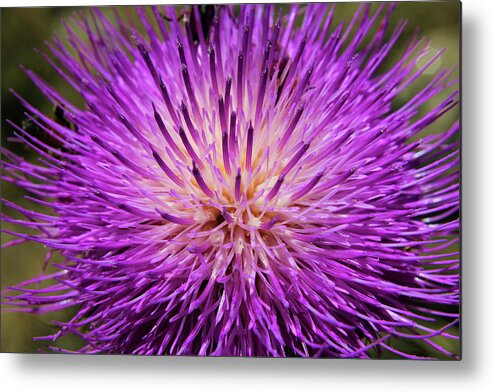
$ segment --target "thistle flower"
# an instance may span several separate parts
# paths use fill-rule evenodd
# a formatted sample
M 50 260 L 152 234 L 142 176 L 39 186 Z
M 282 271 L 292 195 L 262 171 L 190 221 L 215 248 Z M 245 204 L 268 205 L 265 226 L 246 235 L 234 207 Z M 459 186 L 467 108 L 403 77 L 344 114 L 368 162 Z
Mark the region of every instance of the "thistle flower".
M 25 70 L 45 96 L 64 111 L 64 121 L 53 120 L 20 97 L 30 120 L 51 137 L 51 144 L 15 125 L 17 140 L 39 153 L 39 163 L 31 163 L 4 149 L 4 178 L 26 190 L 29 199 L 50 208 L 50 213 L 27 210 L 7 200 L 5 205 L 25 215 L 25 220 L 3 215 L 3 220 L 36 230 L 36 235 L 10 231 L 22 241 L 35 241 L 64 256 L 55 273 L 45 274 L 6 290 L 3 301 L 12 311 L 49 312 L 75 306 L 76 313 L 69 321 L 53 321 L 59 328 L 49 341 L 70 333 L 82 337 L 87 344 L 77 352 L 173 355 L 366 357 L 386 349 L 408 358 L 416 357 L 391 345 L 391 339 L 417 339 L 452 357 L 432 337 L 457 338 L 446 331 L 458 321 L 458 254 L 443 252 L 458 241 L 458 124 L 420 138 L 422 132 L 457 104 L 458 92 L 454 90 L 429 113 L 417 112 L 432 98 L 453 88 L 452 70 L 443 70 L 398 109 L 393 102 L 438 59 L 440 51 L 424 66 L 417 65 L 431 50 L 428 43 L 414 35 L 400 58 L 385 71 L 381 67 L 406 25 L 402 22 L 390 33 L 388 27 L 393 6 L 382 5 L 374 12 L 363 4 L 348 25 L 331 26 L 335 6 L 312 4 L 302 7 L 292 4 L 284 15 L 275 13 L 273 5 L 224 6 L 206 9 L 136 8 L 141 27 L 116 15 L 113 22 L 98 9 L 66 25 L 68 48 L 55 36 L 44 58 L 85 100 L 82 109 L 67 100 L 32 71 Z

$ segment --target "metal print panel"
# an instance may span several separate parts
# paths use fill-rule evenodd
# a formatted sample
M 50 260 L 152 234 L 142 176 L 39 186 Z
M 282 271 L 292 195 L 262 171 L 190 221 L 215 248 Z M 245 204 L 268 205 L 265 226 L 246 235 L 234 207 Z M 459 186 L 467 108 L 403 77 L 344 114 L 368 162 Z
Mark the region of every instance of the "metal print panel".
M 460 4 L 456 2 L 346 3 L 337 4 L 148 6 L 88 8 L 2 9 L 2 194 L 2 352 L 47 352 L 109 354 L 275 357 L 460 359 L 459 308 L 459 51 Z M 17 45 L 39 46 L 36 55 L 23 55 Z

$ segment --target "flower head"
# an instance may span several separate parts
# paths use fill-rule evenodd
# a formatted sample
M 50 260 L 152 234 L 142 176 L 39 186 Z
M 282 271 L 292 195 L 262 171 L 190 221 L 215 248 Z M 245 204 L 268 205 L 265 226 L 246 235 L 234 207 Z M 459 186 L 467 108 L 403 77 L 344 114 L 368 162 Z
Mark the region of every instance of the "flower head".
M 382 5 L 373 13 L 368 4 L 361 7 L 347 27 L 331 25 L 334 6 L 313 3 L 304 7 L 290 6 L 285 15 L 276 14 L 272 5 L 257 5 L 210 7 L 136 9 L 142 28 L 117 16 L 113 22 L 98 9 L 92 11 L 93 23 L 82 17 L 67 27 L 68 48 L 55 36 L 45 57 L 86 103 L 80 108 L 66 99 L 30 70 L 25 71 L 48 98 L 64 110 L 65 122 L 53 120 L 20 98 L 34 123 L 55 141 L 49 145 L 17 125 L 17 139 L 39 153 L 40 163 L 31 163 L 5 150 L 5 178 L 26 190 L 38 204 L 51 208 L 50 214 L 26 210 L 6 200 L 5 204 L 25 215 L 24 221 L 6 216 L 2 219 L 36 229 L 38 234 L 13 233 L 23 239 L 38 242 L 64 255 L 54 274 L 45 274 L 12 288 L 4 297 L 12 310 L 42 312 L 76 307 L 75 317 L 65 322 L 54 322 L 60 329 L 47 340 L 74 333 L 88 343 L 78 352 L 189 355 L 369 357 L 371 350 L 385 349 L 413 358 L 388 343 L 395 338 L 419 339 L 446 353 L 431 337 L 455 338 L 445 330 L 458 320 L 447 308 L 458 304 L 457 255 L 441 251 L 458 240 L 458 124 L 418 139 L 420 133 L 457 104 L 458 91 L 452 91 L 434 110 L 417 114 L 424 103 L 453 86 L 452 71 L 443 70 L 399 108 L 392 104 L 439 56 L 419 68 L 419 59 L 431 50 L 422 39 L 413 38 L 399 59 L 385 71 L 381 67 L 405 26 L 402 22 L 388 35 L 388 25 L 393 6 Z M 431 322 L 438 316 L 451 317 L 448 325 L 437 327 Z M 84 37 L 76 34 L 72 26 L 82 29 Z

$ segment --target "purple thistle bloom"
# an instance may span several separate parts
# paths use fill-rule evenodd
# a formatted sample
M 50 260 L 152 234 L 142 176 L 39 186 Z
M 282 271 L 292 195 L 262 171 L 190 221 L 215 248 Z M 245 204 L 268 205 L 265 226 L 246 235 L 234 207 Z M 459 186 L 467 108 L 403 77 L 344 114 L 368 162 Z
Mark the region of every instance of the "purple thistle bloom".
M 36 241 L 64 256 L 57 272 L 37 277 L 4 291 L 4 302 L 11 311 L 50 312 L 75 306 L 76 314 L 67 322 L 54 322 L 59 332 L 43 338 L 53 340 L 67 334 L 79 335 L 87 344 L 77 352 L 173 355 L 368 357 L 385 349 L 410 359 L 417 357 L 395 347 L 390 340 L 414 338 L 453 358 L 433 337 L 458 338 L 446 331 L 458 322 L 459 279 L 457 253 L 446 250 L 458 242 L 459 179 L 458 122 L 449 129 L 419 138 L 421 133 L 459 103 L 452 70 L 443 70 L 399 108 L 392 103 L 439 58 L 440 52 L 424 66 L 417 66 L 421 57 L 430 53 L 429 43 L 414 36 L 399 59 L 384 72 L 381 67 L 406 25 L 401 23 L 387 35 L 392 6 L 382 5 L 374 12 L 364 4 L 347 26 L 331 26 L 335 6 L 323 4 L 291 5 L 286 15 L 276 15 L 273 5 L 263 5 L 225 6 L 201 14 L 197 8 L 152 7 L 152 12 L 136 8 L 142 29 L 116 15 L 114 23 L 98 9 L 92 10 L 92 22 L 82 17 L 66 27 L 69 49 L 55 36 L 46 59 L 84 99 L 84 108 L 69 102 L 32 71 L 25 71 L 49 100 L 65 109 L 66 124 L 55 121 L 19 97 L 33 122 L 56 142 L 50 145 L 15 124 L 16 138 L 39 154 L 39 164 L 27 161 L 4 149 L 4 179 L 24 189 L 32 200 L 51 209 L 49 214 L 28 210 L 5 200 L 4 204 L 23 214 L 26 219 L 1 218 L 37 232 L 10 232 L 25 241 Z M 430 99 L 449 90 L 453 91 L 429 113 L 417 112 Z M 86 33 L 83 38 L 75 33 L 74 26 Z

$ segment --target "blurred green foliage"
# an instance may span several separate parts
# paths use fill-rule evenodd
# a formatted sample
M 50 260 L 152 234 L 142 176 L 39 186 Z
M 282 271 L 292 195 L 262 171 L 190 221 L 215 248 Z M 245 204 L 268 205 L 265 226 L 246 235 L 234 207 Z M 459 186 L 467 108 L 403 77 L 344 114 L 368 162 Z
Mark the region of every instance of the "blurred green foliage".
M 73 12 L 87 12 L 85 8 L 67 7 L 54 8 L 1 8 L 1 109 L 2 145 L 31 160 L 37 159 L 25 146 L 11 143 L 8 139 L 14 130 L 5 121 L 9 119 L 20 125 L 25 117 L 23 108 L 8 89 L 13 89 L 28 101 L 45 113 L 50 113 L 53 109 L 52 105 L 46 100 L 20 68 L 20 64 L 29 69 L 33 69 L 43 78 L 63 94 L 79 103 L 80 99 L 74 92 L 38 53 L 33 52 L 33 48 L 47 49 L 44 42 L 50 39 L 54 31 L 63 39 L 63 29 L 62 18 L 68 21 Z M 416 28 L 430 41 L 434 49 L 447 48 L 438 65 L 448 68 L 457 67 L 459 63 L 460 9 L 460 2 L 406 2 L 398 3 L 390 27 L 391 31 L 399 19 L 407 20 L 408 24 L 397 44 L 387 60 L 386 65 L 391 64 L 397 59 Z M 38 349 L 45 347 L 47 343 L 32 341 L 31 337 L 51 334 L 57 330 L 50 324 L 51 320 L 67 320 L 75 310 L 39 315 L 19 313 L 1 313 L 1 329 L 0 352 L 34 352 Z M 47 250 L 35 243 L 28 243 L 2 250 L 1 256 L 1 285 L 2 289 L 33 277 L 40 273 Z M 15 202 L 27 208 L 40 208 L 24 198 L 24 192 L 4 182 L 2 186 L 2 197 Z M 358 3 L 338 3 L 332 29 L 340 22 L 350 20 L 358 6 Z M 420 344 L 399 341 L 394 343 L 417 355 L 427 355 L 443 358 L 438 352 Z M 405 102 L 425 83 L 431 80 L 433 73 L 427 73 L 421 78 L 420 82 L 405 91 L 394 104 L 398 106 Z M 426 132 L 440 132 L 449 127 L 458 118 L 458 109 L 436 123 Z M 75 337 L 66 337 L 57 341 L 57 345 L 70 349 L 80 348 L 81 340 Z M 434 341 L 441 344 L 453 353 L 459 354 L 460 346 L 458 341 L 452 341 L 436 337 Z M 421 108 L 424 113 L 434 107 L 446 94 L 441 94 Z M 12 240 L 13 236 L 2 234 L 2 243 Z M 384 353 L 383 358 L 395 358 L 392 353 Z M 3 223 L 3 229 L 13 229 L 12 225 Z M 459 334 L 458 327 L 449 330 L 453 334 Z

